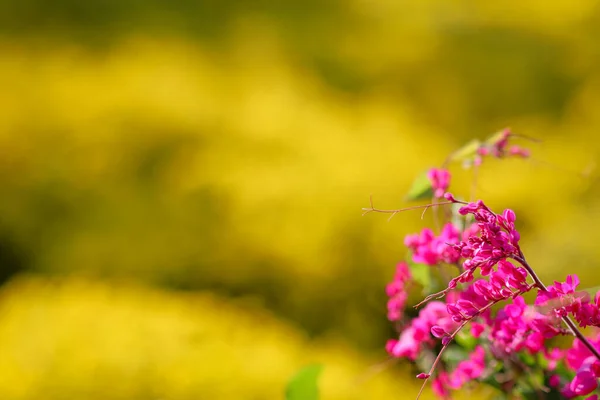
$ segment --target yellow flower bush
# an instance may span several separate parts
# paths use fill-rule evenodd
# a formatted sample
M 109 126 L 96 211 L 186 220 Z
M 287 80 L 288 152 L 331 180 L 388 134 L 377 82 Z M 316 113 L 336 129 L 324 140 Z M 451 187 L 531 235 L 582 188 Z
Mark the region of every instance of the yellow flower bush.
M 398 368 L 382 368 L 383 372 L 375 373 L 385 358 L 382 353 L 377 357 L 365 357 L 343 344 L 324 341 L 311 341 L 296 329 L 279 321 L 260 307 L 242 302 L 232 302 L 209 293 L 172 293 L 124 284 L 114 286 L 77 279 L 59 279 L 49 280 L 23 275 L 10 283 L 0 291 L 0 379 L 0 398 L 7 400 L 61 399 L 112 400 L 159 399 L 282 399 L 286 383 L 296 370 L 306 364 L 320 362 L 325 365 L 321 386 L 324 399 L 397 398 L 409 385 L 414 392 L 415 384 L 396 376 Z

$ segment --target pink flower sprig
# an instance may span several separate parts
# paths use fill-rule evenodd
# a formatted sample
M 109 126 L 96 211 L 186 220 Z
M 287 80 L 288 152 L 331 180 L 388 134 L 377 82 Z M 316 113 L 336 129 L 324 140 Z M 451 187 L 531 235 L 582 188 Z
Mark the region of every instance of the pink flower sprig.
M 423 361 L 437 354 L 428 371 L 417 375 L 423 382 L 418 399 L 429 379 L 433 380 L 433 392 L 440 397 L 450 399 L 450 391 L 462 388 L 466 382 L 475 380 L 485 383 L 494 369 L 485 370 L 488 364 L 500 366 L 503 375 L 500 389 L 507 394 L 522 394 L 524 390 L 534 390 L 540 399 L 545 393 L 560 394 L 567 398 L 587 396 L 586 400 L 599 400 L 595 394 L 600 376 L 600 339 L 587 339 L 577 326 L 600 327 L 600 292 L 592 299 L 587 293 L 577 292 L 578 278 L 574 275 L 546 287 L 526 260 L 520 247 L 520 235 L 515 226 L 516 215 L 510 208 L 497 215 L 481 201 L 467 203 L 456 199 L 448 190 L 452 174 L 445 168 L 428 170 L 427 178 L 434 193 L 433 204 L 394 210 L 375 209 L 371 198 L 370 208 L 363 208 L 364 213 L 379 212 L 391 214 L 390 218 L 400 212 L 419 209 L 425 213 L 429 208 L 460 204 L 459 215 L 474 221 L 467 229 L 460 229 L 454 218 L 449 223 L 451 212 L 444 213 L 445 223 L 439 232 L 426 228 L 419 233 L 406 236 L 405 242 L 413 262 L 433 267 L 452 264 L 459 269 L 458 275 L 450 279 L 441 268 L 438 276 L 446 283 L 446 288 L 425 298 L 417 307 L 427 303 L 411 321 L 397 325 L 399 336 L 386 344 L 386 350 L 391 356 Z M 475 141 L 475 151 L 472 143 L 452 154 L 446 161 L 464 160 L 466 166 L 480 164 L 483 157 L 529 157 L 529 150 L 508 143 L 514 135 L 508 128 L 483 143 Z M 404 320 L 403 310 L 406 304 L 411 276 L 407 263 L 399 263 L 393 281 L 387 286 L 388 302 L 388 318 L 393 321 Z M 549 348 L 549 341 L 557 335 L 575 335 L 572 348 L 567 350 Z M 537 288 L 536 304 L 528 306 L 523 295 Z M 448 347 L 458 351 L 452 355 L 442 358 Z M 455 360 L 456 354 L 465 354 L 463 360 Z M 535 379 L 525 377 L 530 371 Z M 470 330 L 463 329 L 469 324 Z
M 434 298 L 440 298 L 457 287 L 458 283 L 467 283 L 473 280 L 475 272 L 478 268 L 482 276 L 488 276 L 492 271 L 493 267 L 503 260 L 521 255 L 519 244 L 520 235 L 516 229 L 514 223 L 516 218 L 514 212 L 509 209 L 505 210 L 502 215 L 495 214 L 480 200 L 476 202 L 468 203 L 456 200 L 451 193 L 447 193 L 443 196 L 450 202 L 464 204 L 459 210 L 459 214 L 464 216 L 468 214 L 473 215 L 477 229 L 476 234 L 472 234 L 458 243 L 447 243 L 446 245 L 456 250 L 465 260 L 462 265 L 464 270 L 461 274 L 449 281 L 447 288 L 439 292 L 427 296 L 418 306 Z M 520 274 L 525 273 L 521 270 Z
M 425 387 L 427 382 L 432 375 L 435 371 L 439 363 L 444 352 L 462 329 L 472 320 L 478 316 L 488 311 L 492 307 L 498 303 L 503 300 L 497 300 L 499 301 L 490 302 L 485 306 L 477 310 L 477 313 L 475 313 L 471 316 L 465 316 L 460 324 L 452 333 L 443 335 L 442 338 L 442 347 L 435 359 L 430 369 L 427 373 L 423 373 L 419 374 L 420 379 L 424 380 L 420 390 L 417 395 L 417 400 L 418 400 L 422 393 Z
M 516 136 L 509 128 L 507 128 L 500 132 L 499 136 L 494 140 L 486 142 L 477 149 L 477 156 L 475 160 L 475 165 L 482 165 L 483 157 L 490 156 L 497 158 L 504 158 L 507 156 L 526 158 L 530 157 L 530 151 L 527 149 L 517 145 L 508 146 L 510 138 Z
M 389 298 L 387 305 L 388 311 L 388 319 L 391 321 L 396 321 L 401 320 L 408 295 L 407 285 L 409 284 L 412 277 L 407 263 L 405 261 L 398 263 L 395 275 L 392 282 L 389 283 L 386 287 L 386 292 Z
M 445 331 L 450 331 L 455 329 L 458 325 L 447 313 L 445 304 L 441 302 L 430 302 L 427 306 L 420 310 L 418 317 L 412 320 L 407 328 L 401 334 L 398 340 L 392 339 L 387 342 L 386 347 L 387 352 L 393 357 L 400 358 L 404 357 L 413 361 L 416 360 L 421 351 L 427 348 L 432 349 L 435 345 L 435 335 L 432 330 L 433 326 L 438 326 Z
M 427 177 L 431 184 L 432 190 L 433 188 L 435 198 L 442 198 L 444 194 L 448 189 L 450 185 L 451 174 L 447 169 L 439 168 L 431 168 L 427 173 Z
M 566 398 L 572 398 L 578 396 L 584 396 L 593 392 L 598 386 L 598 378 L 600 378 L 600 361 L 593 355 L 585 344 L 579 340 L 575 339 L 571 348 L 566 353 L 566 362 L 567 366 L 576 372 L 575 377 L 569 382 L 564 385 L 561 392 Z M 590 343 L 597 349 L 600 348 L 600 338 L 590 339 Z
M 412 251 L 412 260 L 416 263 L 432 266 L 442 263 L 449 264 L 457 264 L 461 258 L 461 252 L 448 244 L 456 245 L 462 241 L 467 240 L 469 236 L 477 234 L 478 228 L 476 224 L 462 232 L 453 224 L 449 222 L 445 224 L 439 236 L 436 236 L 432 230 L 428 228 L 424 228 L 420 234 L 413 234 L 405 236 L 404 245 Z
M 564 318 L 571 314 L 580 326 L 584 328 L 589 326 L 600 327 L 600 292 L 596 295 L 594 301 L 592 302 L 587 292 L 577 292 L 576 289 L 579 284 L 579 278 L 575 275 L 568 275 L 565 283 L 556 282 L 547 288 L 547 291 L 540 290 L 535 301 L 535 305 L 544 309 L 546 313 L 552 313 L 558 318 Z

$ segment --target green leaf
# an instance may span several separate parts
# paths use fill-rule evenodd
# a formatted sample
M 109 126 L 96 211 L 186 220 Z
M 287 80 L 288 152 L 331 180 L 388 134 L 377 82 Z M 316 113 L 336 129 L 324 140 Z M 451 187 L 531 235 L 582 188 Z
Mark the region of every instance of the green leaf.
M 458 344 L 467 350 L 473 350 L 477 344 L 478 340 L 469 333 L 463 330 L 458 333 L 455 338 L 456 343 Z
M 465 145 L 460 148 L 451 154 L 448 161 L 463 161 L 472 159 L 476 155 L 478 150 L 482 143 L 478 139 L 473 139 Z
M 520 353 L 519 355 L 519 359 L 526 365 L 532 367 L 536 365 L 537 363 L 536 357 L 533 356 L 527 353 Z
M 405 199 L 408 201 L 419 200 L 433 197 L 433 192 L 431 182 L 427 176 L 427 171 L 418 176 L 414 181 Z
M 485 144 L 491 146 L 495 145 L 503 138 L 505 134 L 505 130 L 502 130 L 497 132 L 488 138 L 485 142 Z
M 296 373 L 288 383 L 286 390 L 286 400 L 318 400 L 319 396 L 317 383 L 319 376 L 322 372 L 323 366 L 319 364 L 315 364 L 304 367 Z
M 425 290 L 431 287 L 432 283 L 431 271 L 431 267 L 424 264 L 408 263 L 410 272 L 411 272 L 412 278 L 415 282 L 419 283 Z
M 460 347 L 456 346 L 449 346 L 445 351 L 442 356 L 443 360 L 448 364 L 454 367 L 461 361 L 466 360 L 469 356 L 468 352 L 464 349 Z

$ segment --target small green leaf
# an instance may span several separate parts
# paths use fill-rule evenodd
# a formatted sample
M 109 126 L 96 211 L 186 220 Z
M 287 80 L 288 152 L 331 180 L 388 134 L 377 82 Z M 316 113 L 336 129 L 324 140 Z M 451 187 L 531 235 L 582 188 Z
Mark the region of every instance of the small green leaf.
M 431 267 L 424 264 L 409 263 L 409 267 L 413 280 L 421 285 L 425 289 L 430 288 L 432 283 L 431 271 Z
M 536 365 L 537 363 L 536 357 L 535 357 L 532 355 L 525 353 L 520 353 L 519 355 L 519 359 L 526 365 L 532 367 Z
M 505 130 L 500 130 L 502 131 L 499 131 L 494 134 L 487 139 L 486 138 L 485 144 L 489 146 L 493 146 L 497 144 L 503 138 L 505 134 Z
M 442 357 L 444 361 L 452 366 L 455 366 L 461 361 L 468 359 L 469 355 L 467 351 L 461 347 L 455 346 L 449 346 L 444 352 Z
M 317 383 L 319 376 L 322 372 L 323 366 L 319 364 L 313 364 L 315 365 L 310 365 L 303 368 L 293 376 L 288 383 L 286 390 L 286 400 L 318 400 L 319 394 Z
M 464 331 L 460 331 L 456 336 L 455 339 L 456 343 L 460 345 L 462 347 L 467 350 L 473 350 L 478 342 L 476 338 L 474 337 L 469 333 Z
M 482 143 L 478 139 L 473 139 L 465 145 L 460 148 L 451 154 L 448 161 L 462 161 L 472 159 L 476 155 L 478 150 Z
M 406 201 L 419 200 L 433 197 L 433 192 L 431 182 L 427 176 L 427 171 L 418 176 L 414 181 L 406 197 Z

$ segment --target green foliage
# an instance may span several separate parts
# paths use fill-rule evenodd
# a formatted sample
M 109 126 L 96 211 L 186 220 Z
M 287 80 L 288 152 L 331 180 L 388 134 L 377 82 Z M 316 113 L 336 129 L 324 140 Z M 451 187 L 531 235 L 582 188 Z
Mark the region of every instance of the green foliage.
M 450 161 L 471 162 L 477 153 L 477 151 L 481 145 L 481 141 L 477 139 L 473 139 L 463 146 L 457 150 L 452 153 L 448 159 Z
M 423 287 L 423 292 L 431 293 L 433 282 L 431 271 L 431 267 L 427 265 L 423 264 L 419 264 L 411 262 L 408 262 L 408 266 L 411 273 L 412 279 Z
M 455 338 L 456 343 L 460 345 L 463 348 L 469 351 L 473 350 L 478 342 L 476 338 L 471 335 L 468 328 L 466 329 L 461 331 Z
M 286 389 L 286 400 L 319 400 L 318 379 L 323 369 L 322 365 L 317 364 L 307 366 L 300 370 L 289 382 Z
M 431 199 L 433 192 L 432 188 L 431 183 L 427 175 L 427 170 L 419 175 L 413 182 L 405 198 L 408 201 L 427 199 Z

